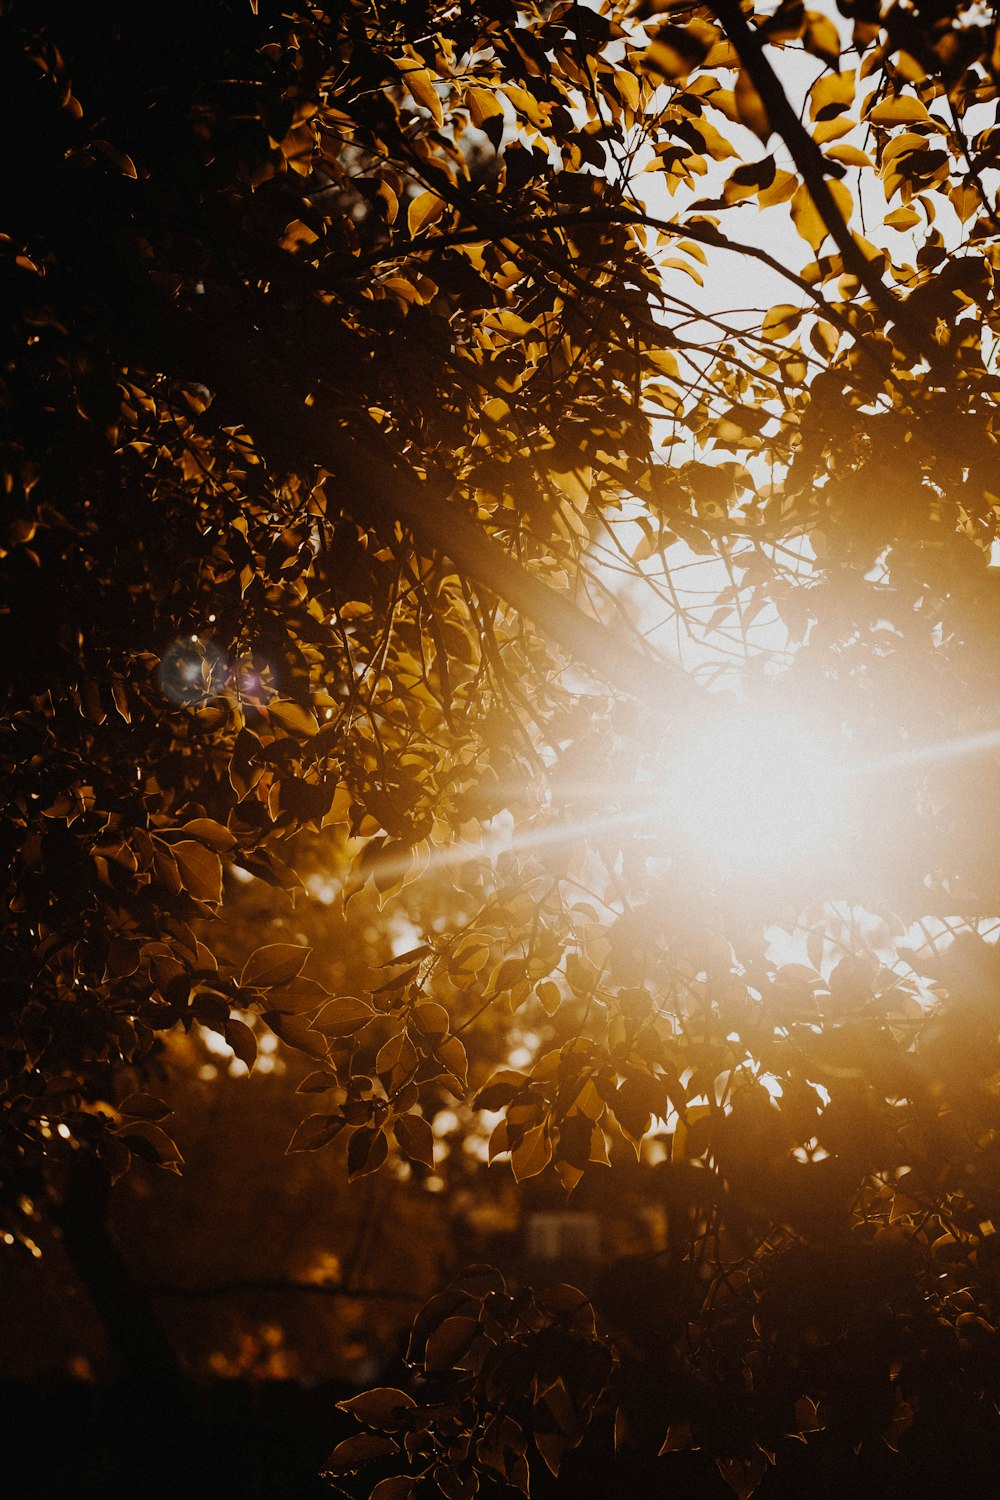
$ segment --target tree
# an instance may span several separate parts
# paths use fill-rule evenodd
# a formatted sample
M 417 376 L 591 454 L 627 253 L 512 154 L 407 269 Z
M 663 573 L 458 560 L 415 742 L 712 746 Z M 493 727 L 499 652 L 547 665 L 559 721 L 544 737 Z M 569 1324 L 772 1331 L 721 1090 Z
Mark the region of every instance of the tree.
M 586 7 L 180 4 L 151 13 L 10 0 L 3 6 L 5 340 L 5 854 L 11 915 L 4 934 L 4 1167 L 16 1237 L 18 1196 L 94 1149 L 118 1175 L 134 1154 L 175 1166 L 179 1156 L 141 1085 L 161 1033 L 206 1026 L 251 1065 L 262 1025 L 314 1058 L 319 1107 L 296 1131 L 295 1150 L 345 1142 L 349 1177 L 367 1177 L 397 1153 L 428 1168 L 441 1101 L 502 1113 L 489 1143 L 522 1181 L 552 1171 L 567 1193 L 631 1149 L 670 1217 L 662 1280 L 636 1279 L 648 1327 L 573 1292 L 513 1292 L 485 1271 L 442 1295 L 416 1323 L 411 1348 L 435 1400 L 382 1391 L 353 1407 L 368 1428 L 333 1455 L 334 1472 L 397 1456 L 412 1477 L 384 1476 L 378 1500 L 407 1494 L 417 1475 L 462 1498 L 490 1475 L 526 1487 L 529 1451 L 556 1472 L 593 1417 L 614 1408 L 621 1443 L 705 1448 L 738 1494 L 748 1494 L 791 1431 L 855 1443 L 931 1430 L 930 1389 L 995 1403 L 996 949 L 981 936 L 997 909 L 995 458 L 996 30 L 974 7 L 673 5 Z M 863 775 L 843 828 L 785 879 L 731 880 L 650 810 L 692 725 L 712 725 L 720 700 L 648 642 L 663 620 L 730 653 L 771 717 L 777 757 L 789 702 L 850 737 Z M 364 998 L 328 994 L 296 941 L 235 953 L 211 935 L 236 869 L 292 893 L 311 837 L 350 839 L 358 876 L 384 899 L 501 816 L 513 831 L 509 851 L 464 868 L 454 906 Z M 715 294 L 731 262 L 784 289 L 768 308 L 729 310 Z M 683 592 L 682 549 L 721 568 L 707 615 Z M 796 964 L 763 935 L 778 916 L 805 944 Z M 913 941 L 913 920 L 960 927 L 952 945 Z M 534 1040 L 514 1066 L 504 1039 L 512 1013 Z M 753 629 L 775 619 L 770 678 Z

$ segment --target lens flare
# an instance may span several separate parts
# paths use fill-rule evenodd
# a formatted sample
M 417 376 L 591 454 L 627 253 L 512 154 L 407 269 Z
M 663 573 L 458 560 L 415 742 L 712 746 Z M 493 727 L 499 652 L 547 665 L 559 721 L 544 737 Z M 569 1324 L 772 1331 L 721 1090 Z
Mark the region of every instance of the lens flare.
M 184 707 L 201 706 L 225 690 L 228 668 L 224 657 L 212 641 L 192 634 L 173 642 L 164 653 L 158 669 L 159 684 L 164 694 L 171 702 Z
M 845 767 L 836 742 L 793 715 L 740 708 L 711 719 L 691 731 L 663 766 L 663 784 L 656 798 L 662 817 L 687 845 L 731 874 L 787 866 L 823 847 L 834 837 L 844 803 Z
M 230 687 L 244 707 L 261 708 L 277 696 L 276 675 L 269 661 L 256 652 L 249 652 L 240 657 L 233 666 L 230 676 Z

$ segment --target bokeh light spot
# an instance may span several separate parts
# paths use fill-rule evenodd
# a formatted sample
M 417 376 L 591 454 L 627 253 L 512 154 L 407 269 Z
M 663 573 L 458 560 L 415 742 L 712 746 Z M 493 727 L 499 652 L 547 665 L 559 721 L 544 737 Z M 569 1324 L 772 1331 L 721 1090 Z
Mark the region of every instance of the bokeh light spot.
M 158 671 L 158 678 L 161 690 L 170 701 L 180 706 L 197 708 L 225 690 L 228 669 L 224 656 L 213 642 L 192 634 L 171 644 L 162 657 Z

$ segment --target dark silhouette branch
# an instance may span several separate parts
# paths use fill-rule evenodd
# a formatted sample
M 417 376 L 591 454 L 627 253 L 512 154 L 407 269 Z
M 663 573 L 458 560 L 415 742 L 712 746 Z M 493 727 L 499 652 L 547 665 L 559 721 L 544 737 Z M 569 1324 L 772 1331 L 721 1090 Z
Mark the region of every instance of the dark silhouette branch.
M 766 56 L 760 39 L 744 14 L 739 0 L 716 0 L 714 9 L 764 105 L 771 128 L 781 136 L 827 230 L 841 254 L 845 270 L 857 280 L 887 323 L 910 325 L 906 330 L 915 346 L 923 347 L 926 342 L 925 329 L 915 329 L 902 303 L 893 295 L 859 247 L 828 186 L 827 177 L 831 172 L 830 165 L 790 104 L 785 91 Z

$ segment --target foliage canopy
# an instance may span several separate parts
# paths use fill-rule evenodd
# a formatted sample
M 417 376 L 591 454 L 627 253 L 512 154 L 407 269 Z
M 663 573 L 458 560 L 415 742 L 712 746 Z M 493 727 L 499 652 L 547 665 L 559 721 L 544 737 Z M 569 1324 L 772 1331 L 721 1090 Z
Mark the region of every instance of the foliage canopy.
M 709 1449 L 737 1494 L 749 1494 L 787 1433 L 899 1440 L 945 1371 L 994 1405 L 1000 1185 L 995 950 L 980 933 L 998 910 L 997 647 L 996 312 L 999 31 L 974 5 L 647 4 L 278 5 L 225 0 L 150 8 L 8 0 L 0 7 L 4 312 L 3 788 L 2 1159 L 15 1237 L 17 1194 L 87 1148 L 121 1174 L 133 1154 L 175 1168 L 180 1157 L 141 1081 L 160 1034 L 201 1025 L 252 1066 L 262 1027 L 314 1058 L 317 1107 L 297 1128 L 293 1150 L 344 1139 L 352 1178 L 399 1157 L 433 1169 L 435 1111 L 496 1112 L 489 1148 L 522 1180 L 553 1172 L 565 1191 L 632 1150 L 669 1213 L 668 1240 L 648 1329 L 627 1328 L 572 1289 L 527 1293 L 479 1269 L 422 1313 L 410 1344 L 434 1401 L 381 1389 L 352 1407 L 364 1427 L 332 1456 L 333 1473 L 392 1456 L 377 1500 L 402 1500 L 421 1476 L 461 1500 L 486 1476 L 525 1489 L 536 1457 L 555 1472 L 597 1411 L 615 1410 L 618 1441 Z M 656 821 L 637 821 L 722 665 L 767 707 L 795 702 L 891 770 L 795 879 L 732 882 Z M 435 860 L 455 871 L 456 909 L 360 997 L 328 994 L 294 941 L 232 956 L 211 934 L 238 869 L 293 895 L 326 840 L 356 860 L 347 896 L 366 884 L 383 902 Z M 696 674 L 666 644 L 671 633 L 715 650 Z M 502 1032 L 515 1012 L 533 1055 L 512 1066 Z M 960 929 L 950 947 L 912 937 L 919 918 Z M 710 604 L 684 591 L 691 559 L 706 560 Z M 799 934 L 801 962 L 773 942 L 776 921 Z M 978 752 L 942 758 L 933 747 L 962 739 Z M 492 856 L 488 829 L 507 829 L 509 849 Z

